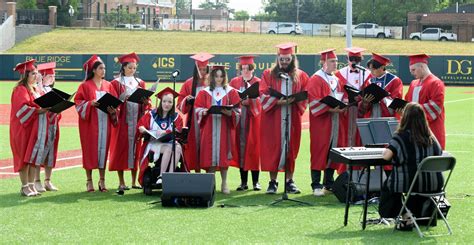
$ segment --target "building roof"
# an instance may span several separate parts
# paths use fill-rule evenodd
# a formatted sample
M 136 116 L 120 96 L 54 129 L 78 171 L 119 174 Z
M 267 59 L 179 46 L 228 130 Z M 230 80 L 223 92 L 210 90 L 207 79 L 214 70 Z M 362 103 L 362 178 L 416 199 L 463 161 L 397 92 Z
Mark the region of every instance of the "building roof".
M 170 0 L 136 0 L 136 4 L 138 5 L 153 6 L 161 7 L 166 8 L 174 8 L 175 6 L 175 4 Z

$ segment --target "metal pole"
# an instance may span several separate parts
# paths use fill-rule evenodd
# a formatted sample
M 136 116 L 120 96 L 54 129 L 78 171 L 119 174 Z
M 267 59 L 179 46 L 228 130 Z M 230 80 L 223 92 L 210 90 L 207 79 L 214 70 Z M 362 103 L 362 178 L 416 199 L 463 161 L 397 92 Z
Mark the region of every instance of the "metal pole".
M 299 14 L 300 4 L 300 0 L 297 1 L 297 6 L 296 6 L 297 8 L 296 11 L 297 9 L 296 14 L 296 23 L 299 23 Z
M 350 48 L 351 46 L 352 48 L 352 0 L 346 0 L 346 47 Z

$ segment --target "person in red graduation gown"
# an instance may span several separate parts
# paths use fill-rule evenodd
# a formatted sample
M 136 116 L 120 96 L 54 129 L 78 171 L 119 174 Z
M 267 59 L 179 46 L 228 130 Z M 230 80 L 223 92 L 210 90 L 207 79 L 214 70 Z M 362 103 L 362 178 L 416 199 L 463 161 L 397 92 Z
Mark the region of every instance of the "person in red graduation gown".
M 99 169 L 100 179 L 98 185 L 101 192 L 108 191 L 105 185 L 105 171 L 108 155 L 111 127 L 117 124 L 117 110 L 111 107 L 108 108 L 108 114 L 97 108 L 99 105 L 98 101 L 104 94 L 109 93 L 114 96 L 117 96 L 110 83 L 102 78 L 105 76 L 105 65 L 97 55 L 93 55 L 84 65 L 83 67 L 86 72 L 87 76 L 86 80 L 80 84 L 74 100 L 79 117 L 79 131 L 82 150 L 83 162 L 83 167 L 86 171 L 87 181 L 86 187 L 88 192 L 94 192 L 92 177 L 92 169 Z
M 190 57 L 195 61 L 193 76 L 185 81 L 180 90 L 177 105 L 177 109 L 186 115 L 185 123 L 184 127 L 187 127 L 189 131 L 188 133 L 187 142 L 184 146 L 184 151 L 185 161 L 188 169 L 200 172 L 201 167 L 199 162 L 200 158 L 200 147 L 199 143 L 201 138 L 199 126 L 196 122 L 195 106 L 194 105 L 197 94 L 208 85 L 207 76 L 208 78 L 208 68 L 209 60 L 215 56 L 207 53 L 199 53 Z
M 40 117 L 46 118 L 47 109 L 41 108 L 33 101 L 41 95 L 41 90 L 36 85 L 38 73 L 34 64 L 36 60 L 33 59 L 17 65 L 14 70 L 19 72 L 21 76 L 20 80 L 14 88 L 11 97 L 10 132 L 10 145 L 13 157 L 14 171 L 19 173 L 22 186 L 19 193 L 23 196 L 35 196 L 39 194 L 34 186 L 35 170 L 34 164 L 40 153 L 36 143 L 39 131 Z
M 241 102 L 241 115 L 240 120 L 236 128 L 236 139 L 237 153 L 233 162 L 235 166 L 240 168 L 241 184 L 238 186 L 237 191 L 248 190 L 248 171 L 250 170 L 252 174 L 253 190 L 257 191 L 262 189 L 259 183 L 260 161 L 260 122 L 261 108 L 260 97 L 256 98 L 248 98 Z M 254 63 L 254 56 L 240 56 L 239 61 L 238 68 L 241 72 L 241 76 L 236 77 L 232 79 L 229 85 L 241 92 L 245 91 L 247 89 L 252 85 L 260 82 L 260 79 L 254 75 L 255 64 Z
M 52 191 L 57 191 L 58 189 L 51 183 L 52 170 L 55 166 L 57 157 L 58 147 L 60 133 L 59 126 L 59 122 L 61 118 L 61 114 L 58 114 L 51 112 L 46 113 L 48 123 L 47 124 L 47 135 L 48 135 L 45 147 L 44 154 L 46 157 L 44 163 L 36 163 L 35 187 L 39 192 Z M 40 87 L 43 91 L 43 93 L 47 93 L 53 89 L 55 82 L 55 72 L 56 62 L 51 62 L 49 63 L 39 64 L 37 68 L 40 76 L 41 81 L 38 83 L 38 87 Z M 43 166 L 45 170 L 44 187 L 41 183 L 40 174 L 41 166 Z
M 444 103 L 445 87 L 444 82 L 434 75 L 431 72 L 428 66 L 428 62 L 429 56 L 425 54 L 418 54 L 409 56 L 410 73 L 416 78 L 410 84 L 407 94 L 405 96 L 405 100 L 421 104 L 425 112 L 431 130 L 439 142 L 444 151 L 446 143 L 445 128 L 445 112 Z
M 318 196 L 322 196 L 331 192 L 334 181 L 334 172 L 340 165 L 331 161 L 328 157 L 330 149 L 336 147 L 345 147 L 347 144 L 347 129 L 346 108 L 341 108 L 337 107 L 333 108 L 321 102 L 324 97 L 331 96 L 347 104 L 347 95 L 344 89 L 344 83 L 340 81 L 334 74 L 337 68 L 337 57 L 333 48 L 320 52 L 321 56 L 320 61 L 323 67 L 315 73 L 310 79 L 307 87 L 309 100 L 308 98 L 310 114 L 310 140 L 311 162 L 311 177 L 312 181 L 311 186 L 313 190 L 313 195 Z M 321 171 L 324 171 L 324 178 L 321 185 Z
M 309 78 L 305 72 L 297 68 L 297 62 L 295 52 L 296 43 L 285 43 L 275 46 L 278 48 L 278 52 L 275 66 L 263 72 L 260 85 L 262 109 L 261 122 L 261 149 L 266 149 L 261 152 L 261 170 L 270 172 L 270 181 L 266 193 L 271 194 L 276 194 L 278 186 L 277 177 L 279 171 L 286 171 L 288 177 L 285 181 L 287 192 L 295 194 L 300 193 L 300 191 L 295 184 L 293 179 L 293 175 L 295 167 L 295 160 L 298 154 L 300 145 L 302 121 L 301 120 L 306 108 L 307 101 L 294 102 L 293 98 L 286 100 L 284 98 L 278 99 L 270 95 L 269 87 L 285 95 L 290 95 L 305 91 L 306 84 Z M 285 120 L 287 109 L 289 114 L 289 133 L 288 152 L 285 159 Z M 287 76 L 289 79 L 282 79 L 281 76 Z
M 366 49 L 357 47 L 352 47 L 350 48 L 344 48 L 347 52 L 347 57 L 348 65 L 335 72 L 335 74 L 340 82 L 357 90 L 359 90 L 364 86 L 362 85 L 369 80 L 371 76 L 369 71 L 360 69 L 355 66 L 356 65 L 360 66 L 363 59 L 362 53 Z M 354 98 L 354 105 L 351 105 L 347 110 L 347 123 L 348 121 L 347 130 L 348 135 L 347 142 L 347 146 L 359 146 L 362 144 L 356 122 L 358 117 L 358 103 L 362 97 L 358 96 Z
M 234 137 L 235 137 L 235 127 L 239 121 L 240 113 L 240 107 L 235 107 L 228 109 L 223 109 L 221 114 L 213 114 L 207 113 L 211 106 L 239 105 L 240 99 L 238 92 L 228 84 L 225 66 L 213 66 L 209 78 L 209 86 L 200 91 L 196 98 L 195 105 L 196 121 L 199 125 L 202 137 L 200 139 L 200 167 L 211 173 L 220 170 L 222 180 L 221 189 L 222 193 L 226 194 L 230 193 L 227 183 L 227 171 L 236 153 Z
M 138 167 L 139 141 L 137 137 L 136 130 L 138 121 L 150 107 L 149 98 L 142 98 L 141 103 L 130 102 L 126 99 L 138 88 L 145 89 L 145 82 L 135 75 L 138 63 L 140 60 L 136 53 L 131 53 L 118 58 L 121 65 L 120 75 L 111 82 L 113 90 L 123 102 L 119 107 L 118 127 L 112 127 L 110 145 L 110 158 L 109 171 L 117 171 L 119 179 L 119 185 L 118 190 L 122 191 L 130 189 L 125 183 L 124 176 L 124 171 L 130 170 L 132 178 L 132 188 L 141 188 L 135 184 Z
M 182 132 L 183 121 L 180 115 L 175 110 L 175 99 L 178 95 L 178 93 L 168 87 L 167 87 L 156 95 L 157 99 L 161 99 L 158 107 L 146 113 L 139 121 L 137 127 L 139 136 L 143 138 L 149 132 L 153 134 L 157 138 L 172 132 L 174 123 L 176 132 Z M 139 157 L 140 163 L 139 183 L 143 186 L 143 176 L 149 164 L 149 154 L 153 152 L 153 162 L 156 162 L 162 153 L 160 168 L 161 168 L 161 173 L 157 180 L 157 184 L 162 183 L 161 174 L 165 172 L 174 172 L 180 159 L 182 156 L 182 147 L 176 140 L 175 145 L 175 154 L 176 158 L 174 158 L 172 148 L 172 139 L 168 142 L 161 142 L 152 137 L 147 137 L 148 139 L 143 141 Z
M 400 78 L 390 72 L 386 71 L 386 67 L 391 63 L 390 59 L 376 53 L 372 53 L 372 58 L 367 65 L 371 73 L 371 77 L 369 81 L 364 84 L 363 89 L 373 83 L 379 86 L 388 92 L 389 96 L 386 97 L 379 102 L 374 104 L 370 102 L 374 99 L 372 95 L 366 94 L 359 105 L 359 114 L 367 118 L 393 117 L 397 115 L 394 110 L 388 107 L 391 102 L 394 98 L 402 98 L 403 94 L 403 84 Z

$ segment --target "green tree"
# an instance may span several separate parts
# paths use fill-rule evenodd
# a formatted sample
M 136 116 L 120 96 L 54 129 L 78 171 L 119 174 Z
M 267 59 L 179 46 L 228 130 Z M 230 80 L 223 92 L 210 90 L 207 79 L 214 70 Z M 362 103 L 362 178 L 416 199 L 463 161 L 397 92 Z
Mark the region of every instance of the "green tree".
M 37 9 L 37 1 L 35 0 L 18 0 L 18 9 Z
M 236 11 L 234 15 L 234 20 L 249 20 L 250 16 L 248 12 L 244 10 L 240 10 L 242 11 Z
M 300 0 L 299 15 L 299 21 L 305 23 L 344 23 L 345 13 L 345 0 Z M 271 21 L 297 22 L 297 8 L 298 0 L 270 0 L 263 2 L 265 12 L 271 16 L 275 16 Z
M 206 9 L 228 9 L 228 6 L 229 0 L 217 0 L 213 1 L 209 0 L 206 0 L 206 1 L 200 4 L 199 7 L 199 8 Z
M 189 10 L 191 6 L 190 4 L 192 0 L 176 0 L 176 11 L 177 13 L 181 13 L 185 12 L 189 13 Z

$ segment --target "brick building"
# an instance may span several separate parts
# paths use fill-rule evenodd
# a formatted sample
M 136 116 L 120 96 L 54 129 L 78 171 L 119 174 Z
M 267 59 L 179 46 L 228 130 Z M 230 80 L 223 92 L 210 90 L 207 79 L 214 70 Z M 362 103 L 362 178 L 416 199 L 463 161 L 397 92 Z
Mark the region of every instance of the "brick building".
M 456 7 L 448 8 L 439 12 L 435 13 L 409 13 L 407 18 L 408 24 L 407 32 L 407 36 L 411 33 L 416 32 L 420 32 L 426 28 L 433 27 L 439 27 L 457 34 L 458 36 L 458 41 L 467 42 L 473 41 L 474 35 L 474 4 L 467 4 L 469 5 L 460 6 L 456 13 Z

